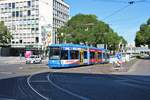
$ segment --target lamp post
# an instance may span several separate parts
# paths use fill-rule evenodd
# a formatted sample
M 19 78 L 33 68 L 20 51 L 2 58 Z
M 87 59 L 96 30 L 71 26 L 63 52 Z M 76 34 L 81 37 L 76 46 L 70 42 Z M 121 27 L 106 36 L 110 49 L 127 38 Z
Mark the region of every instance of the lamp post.
M 61 33 L 61 38 L 62 38 L 61 42 L 64 43 L 64 36 L 63 38 L 64 34 L 65 33 Z

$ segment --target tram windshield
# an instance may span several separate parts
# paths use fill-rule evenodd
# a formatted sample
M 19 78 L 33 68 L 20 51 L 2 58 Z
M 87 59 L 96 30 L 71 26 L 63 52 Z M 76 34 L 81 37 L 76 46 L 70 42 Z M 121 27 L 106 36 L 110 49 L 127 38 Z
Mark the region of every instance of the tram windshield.
M 50 47 L 49 58 L 51 60 L 60 60 L 60 50 L 62 50 L 58 47 Z

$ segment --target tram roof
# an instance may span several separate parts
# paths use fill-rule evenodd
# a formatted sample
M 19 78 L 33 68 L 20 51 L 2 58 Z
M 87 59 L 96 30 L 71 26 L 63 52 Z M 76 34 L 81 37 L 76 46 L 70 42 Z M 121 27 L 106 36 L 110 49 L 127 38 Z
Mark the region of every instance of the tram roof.
M 52 44 L 48 46 L 61 47 L 70 47 L 83 48 L 88 48 L 100 50 L 107 50 L 103 48 L 99 48 L 88 46 L 76 44 Z
M 52 44 L 49 46 L 62 47 L 71 47 L 84 48 L 88 48 L 89 46 L 82 45 L 74 44 Z

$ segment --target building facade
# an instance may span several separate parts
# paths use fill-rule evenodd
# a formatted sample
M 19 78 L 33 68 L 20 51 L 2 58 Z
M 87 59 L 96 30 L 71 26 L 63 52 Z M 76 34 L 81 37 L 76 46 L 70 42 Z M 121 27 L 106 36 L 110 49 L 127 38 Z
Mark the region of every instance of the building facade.
M 41 49 L 50 44 L 52 44 L 56 42 L 56 32 L 58 28 L 64 25 L 64 23 L 66 23 L 69 18 L 69 5 L 64 2 L 64 0 L 1 0 L 0 3 L 0 21 L 4 21 L 5 25 L 6 25 L 13 36 L 13 38 L 10 45 L 11 45 L 12 48 L 25 48 L 30 45 L 31 46 L 35 47 L 33 48 Z

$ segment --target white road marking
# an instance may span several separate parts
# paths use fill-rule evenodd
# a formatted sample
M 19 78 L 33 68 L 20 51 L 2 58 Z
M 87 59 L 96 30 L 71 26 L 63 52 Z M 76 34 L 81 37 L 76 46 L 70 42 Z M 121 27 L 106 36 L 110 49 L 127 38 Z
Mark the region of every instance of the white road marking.
M 2 71 L 4 72 L 0 72 L 2 74 L 13 74 L 13 72 L 8 72 Z
M 49 75 L 48 73 L 47 78 L 50 84 L 62 91 L 66 93 L 81 99 L 84 100 L 90 100 L 90 99 L 82 96 L 74 93 L 68 90 L 61 87 L 57 85 L 53 82 L 50 80 L 50 73 Z
M 34 89 L 30 83 L 30 79 L 35 75 L 39 74 L 41 73 L 38 73 L 30 75 L 27 79 L 27 82 L 30 88 L 37 94 L 41 97 L 46 100 L 52 100 L 48 98 L 39 93 L 38 91 Z
M 32 82 L 37 83 L 35 82 L 40 83 L 45 83 L 49 81 L 43 80 L 36 80 L 34 81 L 29 81 Z

